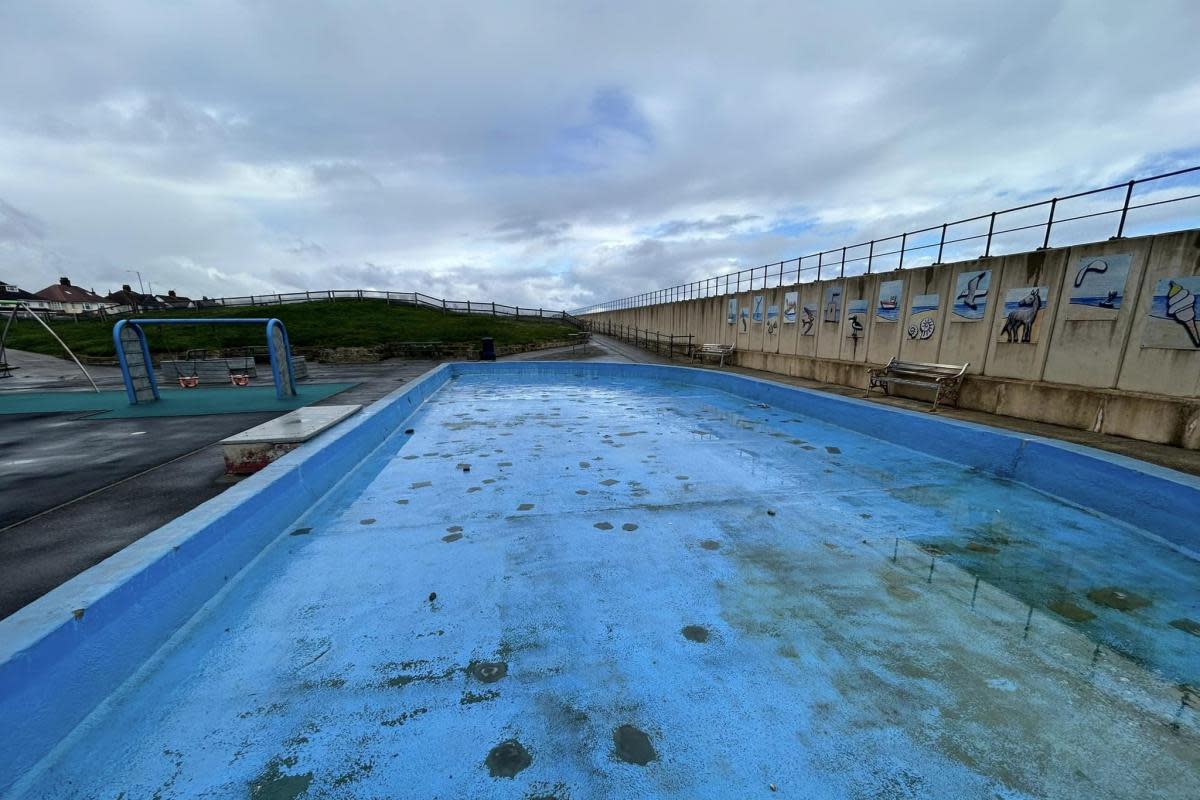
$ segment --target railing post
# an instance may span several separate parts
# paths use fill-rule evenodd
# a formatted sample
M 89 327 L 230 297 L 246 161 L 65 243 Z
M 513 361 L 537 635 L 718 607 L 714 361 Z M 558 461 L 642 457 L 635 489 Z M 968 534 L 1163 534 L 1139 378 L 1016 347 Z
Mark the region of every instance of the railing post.
M 818 256 L 817 279 L 818 283 L 820 281 L 823 263 L 823 251 L 821 251 Z
M 779 271 L 778 286 L 783 286 L 783 275 L 784 263 L 785 262 L 781 261 L 779 267 Z
M 1123 238 L 1123 234 L 1132 193 L 1135 184 L 1135 180 L 1130 180 L 1127 185 L 1127 189 L 1116 235 L 1111 238 L 1118 239 Z
M 841 262 L 839 272 L 839 277 L 844 277 L 845 258 L 846 248 L 847 247 L 843 247 L 841 251 Z
M 941 265 L 942 261 L 943 251 L 947 227 L 947 223 L 943 223 L 941 227 L 941 235 L 939 245 L 939 249 L 936 263 Z
M 902 270 L 903 266 L 904 255 L 906 244 L 907 232 L 902 235 L 902 240 L 899 261 L 898 270 Z
M 868 261 L 867 270 L 867 274 L 871 274 L 872 268 L 873 256 L 874 240 L 871 240 L 869 247 Z
M 1049 243 L 1053 221 L 1055 213 L 1057 198 L 1052 198 L 1050 205 L 1050 210 L 1048 220 L 1046 224 L 1046 230 L 1042 247 L 1038 249 L 1049 249 Z
M 989 225 L 986 242 L 985 252 L 982 257 L 985 258 L 990 257 L 990 249 L 993 237 L 994 225 L 996 216 L 996 212 L 991 212 L 990 216 Z

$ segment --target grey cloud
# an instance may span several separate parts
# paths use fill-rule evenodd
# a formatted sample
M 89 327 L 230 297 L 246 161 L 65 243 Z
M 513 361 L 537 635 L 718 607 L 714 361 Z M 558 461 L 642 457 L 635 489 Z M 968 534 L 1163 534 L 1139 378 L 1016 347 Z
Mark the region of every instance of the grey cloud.
M 17 243 L 26 244 L 44 239 L 46 235 L 46 226 L 43 221 L 30 214 L 19 209 L 0 198 L 0 241 L 7 241 Z
M 1200 87 L 1190 60 L 1200 21 L 1186 1 L 1144 4 L 1134 16 L 1118 5 L 1026 1 L 993 6 L 868 2 L 808 9 L 783 0 L 758 4 L 753 15 L 731 6 L 663 2 L 641 6 L 514 3 L 363 4 L 352 13 L 337 5 L 158 3 L 147 0 L 83 4 L 51 1 L 0 5 L 0 75 L 22 76 L 0 86 L 0 169 L 7 197 L 36 218 L 32 229 L 0 210 L 0 228 L 62 258 L 29 261 L 25 248 L 0 250 L 0 273 L 37 269 L 30 283 L 49 284 L 61 268 L 83 285 L 131 266 L 168 277 L 183 294 L 229 294 L 347 283 L 458 296 L 481 292 L 506 302 L 562 304 L 613 297 L 1017 203 L 1036 192 L 1061 193 L 1199 159 L 1192 130 L 1200 109 Z M 777 221 L 811 221 L 792 237 L 770 233 Z
M 347 162 L 334 162 L 313 165 L 312 170 L 313 179 L 318 184 L 327 187 L 380 189 L 383 185 L 379 178 L 369 172 L 359 165 Z
M 283 248 L 288 254 L 309 258 L 317 258 L 324 257 L 327 253 L 325 249 L 317 243 L 298 238 L 295 242 Z
M 678 236 L 691 233 L 707 233 L 728 232 L 744 223 L 761 220 L 762 216 L 755 214 L 743 214 L 739 215 L 725 214 L 712 218 L 693 220 L 672 220 L 661 225 L 655 230 L 656 235 L 667 237 Z
M 566 232 L 570 230 L 571 226 L 570 222 L 551 222 L 530 219 L 510 220 L 495 225 L 492 229 L 495 239 L 513 242 L 532 240 L 542 240 L 548 243 L 556 244 L 564 241 Z

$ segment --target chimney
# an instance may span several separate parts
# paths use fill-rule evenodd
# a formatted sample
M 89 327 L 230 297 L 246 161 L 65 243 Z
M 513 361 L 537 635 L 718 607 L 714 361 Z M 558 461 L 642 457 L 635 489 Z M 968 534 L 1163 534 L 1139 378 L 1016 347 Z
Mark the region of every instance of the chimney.
M 122 284 L 122 291 L 127 293 L 131 293 L 131 289 L 130 285 L 126 284 Z
M 172 298 L 176 298 L 176 291 L 172 289 L 168 291 L 168 296 Z
M 64 276 L 65 277 L 60 277 L 60 285 L 65 286 L 71 286 L 71 282 L 70 282 L 69 278 Z

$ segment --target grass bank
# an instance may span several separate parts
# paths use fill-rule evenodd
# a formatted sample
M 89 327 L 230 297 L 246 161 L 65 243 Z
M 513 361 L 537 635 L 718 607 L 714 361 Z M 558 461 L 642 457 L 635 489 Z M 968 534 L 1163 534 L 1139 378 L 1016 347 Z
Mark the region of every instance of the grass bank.
M 481 337 L 492 336 L 498 345 L 522 345 L 562 339 L 575 328 L 554 320 L 518 320 L 502 317 L 448 313 L 429 309 L 392 305 L 382 300 L 344 300 L 224 309 L 180 311 L 145 316 L 196 318 L 198 325 L 147 327 L 147 337 L 154 355 L 180 355 L 192 348 L 216 349 L 265 344 L 265 331 L 255 326 L 225 326 L 203 325 L 203 318 L 276 317 L 284 322 L 293 347 L 304 348 L 371 347 L 405 341 L 478 342 Z M 97 357 L 114 357 L 112 332 L 115 320 L 51 321 L 52 327 L 76 354 Z M 34 320 L 16 320 L 9 332 L 8 347 L 53 355 L 62 355 L 62 350 Z

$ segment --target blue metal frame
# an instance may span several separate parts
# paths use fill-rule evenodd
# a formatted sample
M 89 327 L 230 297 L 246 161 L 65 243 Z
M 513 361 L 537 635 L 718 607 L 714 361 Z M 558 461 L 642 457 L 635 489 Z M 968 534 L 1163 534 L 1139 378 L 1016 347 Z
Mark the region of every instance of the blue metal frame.
M 136 331 L 142 350 L 152 391 L 155 399 L 160 399 L 160 392 L 154 372 L 146 336 L 141 326 L 148 325 L 254 324 L 266 326 L 268 351 L 277 398 L 281 400 L 296 394 L 296 390 L 290 343 L 286 328 L 281 320 L 274 318 L 148 318 L 150 319 L 119 320 L 113 328 L 114 343 L 128 399 L 131 405 L 138 404 L 124 349 L 121 340 L 121 332 L 127 325 Z M 282 335 L 286 357 L 286 365 L 278 364 L 272 341 L 272 331 L 277 326 Z
M 278 398 L 282 400 L 285 396 L 283 384 L 284 377 L 280 372 L 280 366 L 277 362 L 274 345 L 272 338 L 272 329 L 278 328 L 282 337 L 287 360 L 286 369 L 286 377 L 291 396 L 296 394 L 295 382 L 292 361 L 290 342 L 286 329 L 282 322 L 275 318 L 270 318 L 266 324 L 269 357 Z

